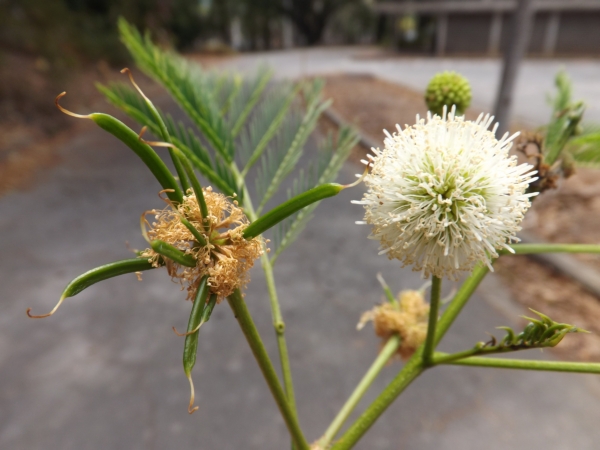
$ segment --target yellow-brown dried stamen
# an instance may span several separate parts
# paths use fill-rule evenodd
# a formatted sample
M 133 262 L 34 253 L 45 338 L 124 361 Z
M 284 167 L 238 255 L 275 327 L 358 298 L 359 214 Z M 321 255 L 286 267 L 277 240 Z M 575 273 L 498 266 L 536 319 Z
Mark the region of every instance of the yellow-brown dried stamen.
M 393 335 L 399 335 L 401 340 L 398 352 L 403 359 L 409 358 L 424 341 L 426 337 L 429 311 L 429 305 L 425 302 L 422 291 L 405 290 L 400 292 L 398 298 L 399 306 L 387 302 L 372 309 L 362 314 L 357 328 L 361 329 L 369 321 L 373 322 L 375 332 L 380 338 L 387 340 Z
M 165 261 L 169 274 L 183 285 L 187 286 L 188 299 L 193 299 L 200 277 L 209 274 L 208 282 L 211 292 L 218 295 L 218 302 L 232 293 L 235 289 L 244 287 L 247 281 L 247 273 L 256 259 L 262 254 L 262 238 L 245 240 L 242 233 L 249 223 L 241 208 L 222 194 L 213 192 L 209 186 L 203 191 L 208 210 L 208 217 L 203 217 L 193 191 L 189 190 L 182 203 L 177 205 L 169 202 L 170 207 L 163 210 L 152 210 L 145 213 L 141 220 L 143 231 L 148 241 L 161 240 L 174 246 L 184 253 L 192 255 L 198 261 L 195 267 L 183 267 L 171 261 Z M 190 230 L 180 221 L 181 216 L 188 220 L 205 239 L 207 245 L 200 245 Z M 154 264 L 162 257 L 148 248 L 141 254 Z M 155 214 L 154 221 L 149 222 L 146 218 L 147 213 Z M 203 225 L 208 224 L 207 230 Z

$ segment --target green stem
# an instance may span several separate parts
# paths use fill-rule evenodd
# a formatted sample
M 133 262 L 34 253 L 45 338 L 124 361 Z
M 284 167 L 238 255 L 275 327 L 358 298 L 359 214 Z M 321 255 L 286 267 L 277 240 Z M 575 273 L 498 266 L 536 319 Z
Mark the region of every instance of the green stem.
M 305 439 L 301 430 L 295 414 L 288 403 L 286 396 L 279 382 L 278 377 L 250 314 L 238 289 L 228 299 L 229 304 L 243 332 L 280 411 L 295 445 L 298 450 L 309 450 L 309 447 Z
M 357 442 L 387 408 L 417 376 L 421 374 L 425 368 L 423 361 L 423 345 L 415 353 L 400 372 L 384 390 L 343 435 L 331 450 L 347 450 L 353 447 Z M 488 272 L 487 266 L 478 266 L 463 284 L 437 322 L 434 343 L 436 346 L 450 327 L 479 284 Z
M 292 375 L 285 335 L 285 324 L 282 316 L 275 284 L 272 264 L 266 252 L 266 245 L 263 245 L 265 252 L 261 258 L 261 262 L 265 275 L 269 297 L 273 324 L 276 335 L 282 373 L 287 400 L 297 421 L 297 412 Z M 237 179 L 237 183 L 244 191 L 244 206 L 246 214 L 251 221 L 255 221 L 257 218 L 247 187 L 236 166 L 233 164 L 232 169 Z
M 271 262 L 265 252 L 261 258 L 263 270 L 265 274 L 272 314 L 273 325 L 276 333 L 284 385 L 288 402 L 295 415 L 296 413 L 296 405 L 292 375 L 285 336 L 285 324 L 282 317 L 277 295 Z
M 422 373 L 425 368 L 422 359 L 422 347 L 413 355 L 400 372 L 375 400 L 349 428 L 337 442 L 331 448 L 331 450 L 350 450 L 356 443 L 387 408 L 404 390 L 410 383 Z
M 429 319 L 426 339 L 424 344 L 423 359 L 425 365 L 429 367 L 432 363 L 432 358 L 436 343 L 435 340 L 436 327 L 438 320 L 438 315 L 441 291 L 441 287 L 442 279 L 434 275 L 432 278 L 432 283 L 430 301 L 430 306 Z
M 319 442 L 320 447 L 326 448 L 330 443 L 361 399 L 385 365 L 396 352 L 400 344 L 400 337 L 394 334 L 387 342 L 369 369 L 339 412 Z
M 435 352 L 432 359 L 432 365 L 445 364 L 449 364 L 455 361 L 466 358 L 471 357 L 477 354 L 481 349 L 474 348 L 460 352 L 449 354 L 441 352 Z
M 546 361 L 528 360 L 482 357 L 471 357 L 465 359 L 447 362 L 448 364 L 457 365 L 514 369 L 552 371 L 582 373 L 600 373 L 600 363 L 564 362 L 566 361 Z
M 510 246 L 515 252 L 514 254 L 528 254 L 549 253 L 600 253 L 600 245 L 588 244 L 566 244 L 560 243 L 556 244 L 548 243 L 534 243 L 530 244 L 515 244 Z M 509 255 L 513 254 L 507 250 L 500 251 L 500 255 Z
M 437 323 L 437 327 L 434 341 L 436 345 L 439 343 L 454 321 L 483 279 L 489 271 L 488 267 L 484 265 L 479 265 L 474 270 L 469 277 L 465 280 L 444 312 Z

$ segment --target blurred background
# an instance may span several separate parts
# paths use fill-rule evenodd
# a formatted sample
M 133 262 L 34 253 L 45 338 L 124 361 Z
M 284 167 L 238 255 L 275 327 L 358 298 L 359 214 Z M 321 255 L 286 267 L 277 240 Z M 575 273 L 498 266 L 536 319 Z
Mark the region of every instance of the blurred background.
M 512 23 L 517 0 L 410 0 L 127 0 L 1 0 L 0 5 L 0 122 L 3 130 L 11 135 L 0 146 L 1 158 L 23 146 L 22 132 L 27 124 L 35 122 L 35 126 L 26 133 L 52 135 L 66 125 L 64 117 L 58 116 L 48 98 L 68 85 L 92 86 L 90 81 L 128 63 L 128 56 L 117 35 L 116 20 L 120 15 L 142 29 L 150 31 L 155 41 L 185 53 L 222 55 L 328 46 L 369 45 L 386 52 L 386 56 L 442 57 L 446 56 L 486 58 L 498 56 L 510 47 Z M 535 10 L 529 32 L 526 53 L 533 57 L 594 57 L 600 53 L 600 39 L 597 25 L 600 20 L 600 3 L 595 0 L 576 0 L 565 2 L 550 0 L 537 0 L 533 4 Z M 79 94 L 79 99 L 88 100 L 95 95 L 94 89 Z M 495 93 L 496 85 L 486 89 Z
M 512 17 L 517 2 L 504 0 L 422 1 L 390 0 L 138 0 L 121 1 L 113 0 L 1 0 L 0 6 L 0 114 L 3 122 L 36 120 L 48 134 L 58 129 L 48 115 L 54 115 L 53 106 L 45 100 L 45 93 L 55 93 L 70 75 L 82 76 L 91 70 L 106 72 L 108 67 L 119 67 L 128 62 L 128 56 L 117 35 L 116 20 L 120 15 L 142 29 L 149 30 L 156 41 L 181 51 L 220 54 L 290 49 L 316 46 L 375 45 L 398 55 L 442 56 L 446 55 L 480 57 L 500 55 L 510 43 Z M 559 2 L 552 0 L 537 0 L 527 51 L 531 56 L 594 56 L 600 53 L 597 23 L 600 19 L 600 3 L 594 0 Z
M 0 355 L 0 449 L 157 449 L 193 446 L 202 449 L 288 449 L 287 434 L 248 349 L 226 305 L 217 308 L 200 341 L 196 371 L 199 412 L 187 416 L 188 386 L 180 365 L 182 341 L 171 333 L 170 326 L 184 327 L 189 305 L 164 273 L 149 273 L 140 284 L 130 277 L 111 280 L 80 294 L 51 319 L 31 322 L 24 314 L 28 306 L 39 312 L 51 307 L 67 282 L 87 268 L 130 256 L 129 248 L 144 245 L 139 233 L 139 213 L 157 206 L 155 181 L 122 145 L 87 121 L 79 121 L 58 112 L 52 102 L 59 92 L 69 91 L 62 104 L 75 112 L 103 111 L 124 118 L 99 95 L 94 82 L 125 81 L 119 70 L 133 64 L 118 36 L 117 19 L 122 15 L 164 48 L 174 49 L 209 70 L 234 70 L 246 75 L 265 62 L 271 66 L 277 79 L 323 77 L 326 95 L 335 101 L 320 125 L 321 135 L 346 123 L 356 126 L 363 138 L 339 177 L 350 181 L 370 146 L 382 146 L 383 130 L 414 122 L 415 114 L 426 115 L 423 93 L 433 74 L 455 69 L 470 80 L 474 98 L 466 118 L 474 119 L 482 112 L 496 112 L 511 130 L 531 135 L 542 132 L 552 113 L 547 97 L 555 94 L 554 78 L 563 68 L 573 81 L 573 99 L 586 101 L 585 125 L 600 125 L 600 0 L 0 0 Z M 318 438 L 375 356 L 379 343 L 369 330 L 355 331 L 359 315 L 381 299 L 381 291 L 374 274 L 381 271 L 393 290 L 420 288 L 421 276 L 377 255 L 377 244 L 366 239 L 368 230 L 354 225 L 363 212 L 348 202 L 361 196 L 360 187 L 317 209 L 315 219 L 275 268 L 297 387 L 300 419 L 310 439 Z M 600 439 L 600 386 L 599 377 L 444 367 L 420 378 L 360 443 L 358 449 L 571 449 L 596 450 Z M 523 257 L 501 260 L 442 345 L 444 350 L 462 350 L 487 337 L 498 325 L 522 326 L 520 316 L 530 307 L 594 332 L 585 336 L 568 336 L 557 350 L 525 356 L 600 362 L 600 259 L 592 254 L 578 257 L 536 260 Z M 536 241 L 600 243 L 600 171 L 598 164 L 584 168 L 536 201 L 524 224 L 523 238 Z M 246 299 L 272 355 L 277 355 L 261 270 L 255 270 Z M 168 112 L 178 110 L 165 93 L 136 70 L 136 79 L 150 97 Z M 398 362 L 386 368 L 359 409 L 364 408 L 398 371 Z M 446 282 L 445 295 L 457 286 Z M 509 98 L 507 108 L 498 98 Z

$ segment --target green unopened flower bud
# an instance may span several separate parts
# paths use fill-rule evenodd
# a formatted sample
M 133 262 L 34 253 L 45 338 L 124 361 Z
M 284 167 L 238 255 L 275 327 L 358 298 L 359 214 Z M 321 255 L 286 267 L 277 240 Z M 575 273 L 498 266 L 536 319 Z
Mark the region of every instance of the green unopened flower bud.
M 456 104 L 456 113 L 461 116 L 471 103 L 471 89 L 468 80 L 456 72 L 450 71 L 446 71 L 437 74 L 432 78 L 426 90 L 425 99 L 428 109 L 435 114 L 442 115 L 444 104 L 449 109 Z

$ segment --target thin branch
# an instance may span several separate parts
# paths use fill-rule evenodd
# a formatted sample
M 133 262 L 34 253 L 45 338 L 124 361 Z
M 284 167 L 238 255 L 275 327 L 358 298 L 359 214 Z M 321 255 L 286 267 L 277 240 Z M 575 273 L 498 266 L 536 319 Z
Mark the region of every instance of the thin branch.
M 296 417 L 289 404 L 285 394 L 280 384 L 275 370 L 253 321 L 240 292 L 237 289 L 228 299 L 229 304 L 243 332 L 280 411 L 292 438 L 298 450 L 309 450 L 309 446 L 304 437 Z
M 518 359 L 493 358 L 483 357 L 471 357 L 469 358 L 448 362 L 445 364 L 460 365 L 512 369 L 551 371 L 564 372 L 581 373 L 600 374 L 600 363 L 587 363 L 577 362 L 555 361 L 522 360 Z

